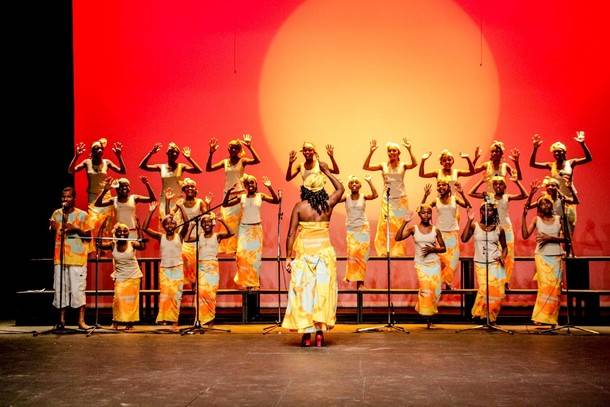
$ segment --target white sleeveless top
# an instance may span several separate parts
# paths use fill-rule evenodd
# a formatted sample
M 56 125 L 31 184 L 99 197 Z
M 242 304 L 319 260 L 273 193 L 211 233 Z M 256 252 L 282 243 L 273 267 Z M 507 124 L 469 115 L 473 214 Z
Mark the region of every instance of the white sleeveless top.
M 572 193 L 570 189 L 565 185 L 565 181 L 563 176 L 567 175 L 572 176 L 573 170 L 570 160 L 564 160 L 562 168 L 558 169 L 556 161 L 551 163 L 551 177 L 555 179 L 559 182 L 559 191 L 568 197 L 572 198 Z M 576 191 L 575 187 L 573 185 L 574 191 Z
M 236 194 L 243 192 L 244 190 L 241 180 L 241 178 L 244 174 L 244 170 L 243 161 L 240 157 L 239 161 L 235 165 L 231 165 L 229 158 L 223 160 L 225 175 L 224 193 L 230 189 L 231 187 L 235 185 L 235 189 L 231 193 Z
M 434 246 L 436 242 L 436 228 L 433 226 L 430 232 L 425 234 L 420 231 L 419 225 L 414 225 L 414 233 L 415 253 L 414 260 L 416 264 L 422 264 L 436 261 L 440 258 L 437 253 L 431 253 L 426 256 L 425 257 L 423 253 L 422 248 L 426 246 Z
M 359 198 L 356 200 L 352 200 L 351 194 L 347 194 L 345 202 L 346 212 L 346 227 L 359 227 L 369 223 L 365 212 L 366 206 L 366 201 L 363 193 L 359 193 Z
M 128 241 L 126 250 L 120 253 L 117 249 L 117 243 L 115 242 L 113 246 L 112 257 L 113 255 L 114 270 L 110 277 L 113 279 L 119 281 L 135 278 L 139 278 L 143 276 L 136 258 L 135 251 L 132 246 L 132 242 Z
M 458 209 L 456 200 L 454 196 L 450 196 L 450 202 L 447 204 L 442 203 L 441 198 L 436 198 L 436 202 L 435 204 L 437 212 L 437 225 L 440 231 L 444 232 L 457 231 L 459 230 L 458 215 Z
M 242 194 L 240 203 L 242 210 L 241 220 L 240 223 L 243 224 L 256 224 L 261 223 L 260 211 L 262 203 L 262 198 L 261 193 L 256 193 L 254 197 L 248 197 L 247 194 Z
M 217 260 L 217 256 L 219 245 L 217 234 L 213 233 L 211 237 L 207 238 L 204 236 L 204 232 L 200 234 L 198 250 L 199 254 L 199 260 L 204 261 Z
M 437 171 L 437 182 L 439 181 L 443 181 L 447 183 L 452 187 L 458 180 L 458 170 L 456 169 L 451 169 L 451 170 L 450 174 L 446 174 L 444 173 L 442 168 Z
M 182 167 L 179 163 L 174 171 L 170 169 L 167 163 L 163 163 L 160 167 L 160 171 L 162 182 L 162 192 L 161 196 L 164 203 L 164 194 L 167 188 L 171 188 L 175 194 L 180 194 L 181 188 L 180 181 L 182 177 Z
M 96 198 L 103 189 L 105 184 L 105 180 L 107 176 L 108 168 L 108 164 L 109 160 L 103 158 L 100 166 L 97 170 L 95 169 L 91 158 L 89 158 L 82 161 L 85 165 L 88 181 L 88 195 L 89 203 L 95 202 Z
M 191 207 L 184 206 L 184 202 L 180 205 L 186 217 L 185 221 L 187 221 L 202 213 L 201 208 L 203 200 L 199 198 L 195 198 L 195 204 Z M 195 232 L 196 228 L 194 224 L 187 239 L 195 239 Z M 188 223 L 190 224 L 184 225 L 184 227 L 190 227 L 192 223 Z
M 495 259 L 501 256 L 501 247 L 499 241 L 500 229 L 498 226 L 492 231 L 487 232 L 487 245 L 486 242 L 486 232 L 480 227 L 478 222 L 475 222 L 474 237 L 474 262 L 486 264 L 486 258 L 490 264 L 495 262 Z M 487 246 L 489 250 L 487 258 L 486 256 Z
M 115 210 L 116 218 L 117 223 L 123 223 L 127 225 L 130 230 L 135 230 L 136 226 L 136 208 L 135 197 L 130 194 L 126 202 L 119 202 L 117 197 L 113 197 L 113 205 Z
M 552 224 L 546 224 L 538 215 L 536 218 L 536 225 L 537 233 L 543 233 L 547 235 L 555 237 L 559 237 L 561 229 L 560 216 L 554 214 L 554 220 Z M 548 243 L 541 247 L 537 243 L 535 251 L 536 254 L 547 255 L 563 255 L 563 250 L 559 243 Z
M 175 234 L 173 240 L 168 240 L 165 234 L 162 234 L 160 241 L 160 266 L 165 267 L 173 267 L 178 266 L 183 264 L 182 255 L 182 243 L 179 236 Z
M 321 172 L 319 164 L 319 161 L 316 159 L 314 159 L 314 164 L 312 168 L 311 169 L 307 169 L 305 168 L 305 164 L 304 162 L 299 164 L 301 176 L 303 181 L 310 175 L 315 173 L 319 173 Z
M 498 199 L 495 198 L 495 195 L 492 195 L 493 202 L 496 206 L 498 213 L 499 221 L 499 225 L 503 227 L 504 226 L 513 226 L 510 219 L 508 210 L 509 202 L 507 194 L 503 194 L 502 198 Z
M 406 196 L 405 186 L 403 181 L 405 172 L 404 164 L 400 160 L 397 166 L 393 168 L 388 167 L 387 162 L 381 163 L 382 169 L 382 173 L 384 181 L 384 187 L 390 187 L 390 193 L 389 197 L 392 199 L 399 198 Z

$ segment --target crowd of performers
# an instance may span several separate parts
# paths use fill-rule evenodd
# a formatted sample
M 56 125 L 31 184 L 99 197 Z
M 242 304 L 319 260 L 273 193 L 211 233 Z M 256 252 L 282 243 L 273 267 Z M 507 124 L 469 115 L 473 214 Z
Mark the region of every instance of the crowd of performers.
M 582 130 L 575 137 L 585 155 L 581 158 L 567 158 L 567 147 L 559 141 L 549 146 L 554 160 L 540 163 L 536 158 L 543 139 L 534 135 L 530 166 L 549 171 L 542 182 L 533 182 L 529 191 L 523 187 L 519 150 L 513 149 L 505 162 L 505 144 L 497 140 L 490 145 L 489 160 L 478 164 L 482 152 L 478 146 L 473 157 L 461 152 L 468 169 L 454 169 L 454 157 L 448 149 L 440 152 L 440 168 L 427 172 L 425 166 L 432 153 L 423 154 L 419 168 L 419 177 L 436 179 L 436 197 L 428 203 L 433 185 L 428 184 L 415 212 L 420 222 L 410 210 L 405 185 L 405 172 L 419 166 L 409 140 L 386 143 L 387 159 L 372 165 L 373 156 L 379 145 L 373 139 L 362 169 L 382 172 L 383 185 L 381 198 L 369 175 L 361 178 L 350 174 L 345 185 L 335 176 L 340 173 L 332 145 L 325 146 L 330 163 L 320 161 L 315 145 L 306 141 L 300 150 L 304 160 L 298 163 L 298 152 L 290 151 L 285 181 L 301 176 L 301 200 L 293 207 L 286 244 L 286 270 L 291 273 L 288 303 L 282 327 L 303 333 L 302 344 L 309 347 L 315 332 L 315 345 L 322 346 L 324 332 L 334 326 L 338 294 L 336 256 L 330 241 L 329 224 L 335 205 L 343 203 L 346 209 L 347 262 L 344 280 L 361 288 L 365 279 L 371 239 L 365 201 L 381 199 L 381 206 L 373 243 L 378 256 L 407 256 L 405 239 L 414 239 L 414 259 L 419 287 L 416 311 L 427 318 L 436 313 L 442 287 L 452 289 L 459 262 L 459 243 L 474 239 L 474 263 L 478 289 L 472 316 L 485 318 L 489 306 L 490 323 L 496 320 L 513 270 L 515 234 L 508 209 L 513 201 L 524 200 L 521 237 L 528 239 L 536 230 L 535 277 L 539 290 L 531 319 L 537 324 L 556 325 L 560 307 L 563 243 L 568 242 L 576 224 L 577 195 L 572 181 L 574 168 L 592 160 Z M 146 248 L 143 233 L 160 242 L 159 285 L 160 289 L 158 322 L 177 326 L 184 284 L 193 285 L 198 275 L 198 318 L 203 325 L 214 322 L 219 276 L 218 253 L 236 257 L 235 284 L 246 290 L 258 290 L 263 240 L 261 205 L 281 203 L 268 177 L 262 180 L 267 192 L 259 192 L 257 178 L 245 172 L 246 167 L 261 163 L 250 136 L 228 142 L 228 156 L 220 160 L 213 160 L 220 144 L 212 138 L 204 170 L 194 160 L 188 147 L 181 148 L 169 142 L 164 163 L 150 164 L 163 145 L 156 143 L 139 164 L 141 170 L 160 173 L 163 186 L 159 201 L 146 176 L 140 178 L 147 191 L 147 196 L 132 194 L 130 179 L 110 177 L 111 173 L 126 174 L 121 142 L 111 146 L 117 162 L 103 157 L 108 142 L 102 138 L 91 145 L 89 158 L 80 159 L 87 149 L 83 143 L 78 144 L 68 172 L 86 171 L 88 182 L 88 211 L 75 208 L 75 190 L 69 186 L 62 191 L 62 207 L 51 214 L 51 228 L 56 231 L 55 257 L 55 306 L 60 308 L 62 322 L 66 307 L 79 308 L 79 327 L 87 329 L 84 317 L 87 254 L 95 249 L 112 251 L 114 270 L 113 326 L 130 326 L 139 319 L 139 291 L 142 274 L 134 252 Z M 185 175 L 224 170 L 224 197 L 218 218 L 210 209 L 211 197 L 198 198 L 197 182 Z M 142 227 L 136 219 L 136 204 L 148 202 L 150 211 Z M 459 178 L 484 174 L 468 193 L 463 190 Z M 466 211 L 467 223 L 460 233 L 460 208 Z M 472 207 L 471 198 L 482 200 L 477 217 Z M 535 207 L 538 215 L 528 223 L 527 212 Z M 489 273 L 489 304 L 486 300 L 486 273 Z M 63 286 L 59 290 L 62 259 L 64 267 Z M 401 146 L 406 150 L 408 160 L 401 160 Z M 152 228 L 153 219 L 159 219 L 159 231 Z M 332 186 L 332 193 L 325 190 L 327 179 Z M 517 193 L 506 192 L 512 183 Z M 181 153 L 187 163 L 178 162 Z M 363 181 L 367 183 L 367 191 L 362 191 Z

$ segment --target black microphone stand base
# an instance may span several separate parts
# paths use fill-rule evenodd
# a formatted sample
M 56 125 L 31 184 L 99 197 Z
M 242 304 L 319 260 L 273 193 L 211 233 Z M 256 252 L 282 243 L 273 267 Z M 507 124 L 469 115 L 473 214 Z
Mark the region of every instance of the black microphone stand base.
M 232 332 L 228 329 L 214 328 L 210 326 L 202 326 L 198 319 L 192 327 L 182 329 L 179 331 L 182 336 L 186 335 L 203 334 L 207 332 L 219 332 L 228 333 Z
M 486 330 L 488 332 L 492 332 L 496 331 L 512 335 L 514 333 L 513 331 L 502 328 L 494 324 L 492 324 L 488 322 L 484 322 L 483 324 L 477 325 L 473 327 L 470 327 L 462 329 L 456 331 L 456 333 L 461 333 L 461 332 L 477 330 L 482 329 Z
M 406 334 L 409 334 L 410 332 L 404 328 L 403 328 L 392 323 L 388 323 L 387 325 L 373 327 L 363 328 L 358 329 L 354 332 L 358 333 L 379 332 L 394 332 Z
M 276 334 L 280 334 L 283 332 L 280 330 L 281 326 L 281 321 L 276 321 L 273 325 L 267 326 L 263 328 L 263 332 L 261 333 L 264 335 L 269 334 L 277 330 Z
M 566 333 L 567 335 L 571 335 L 572 333 L 570 331 L 571 329 L 595 335 L 601 334 L 597 331 L 577 326 L 573 324 L 564 324 L 566 325 L 557 326 L 549 329 L 543 330 L 537 332 L 538 334 L 542 334 L 555 333 L 564 329 L 566 329 Z
M 43 331 L 35 331 L 32 333 L 34 337 L 35 336 L 52 334 L 59 335 L 84 334 L 88 336 L 90 335 L 92 329 L 84 330 L 86 329 L 80 329 L 68 328 L 63 324 L 59 323 L 54 326 L 56 327 Z
M 104 334 L 116 334 L 121 332 L 115 329 L 107 328 L 106 328 L 99 324 L 96 324 L 91 327 L 91 329 L 87 330 L 87 337 L 88 337 L 95 333 Z

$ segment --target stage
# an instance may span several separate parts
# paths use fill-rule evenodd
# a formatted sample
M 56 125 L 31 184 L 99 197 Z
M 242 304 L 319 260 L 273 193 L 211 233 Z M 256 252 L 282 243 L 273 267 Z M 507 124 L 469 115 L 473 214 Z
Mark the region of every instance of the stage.
M 388 405 L 465 405 L 478 406 L 501 405 L 564 405 L 605 406 L 610 398 L 610 357 L 606 351 L 610 345 L 610 327 L 595 327 L 602 335 L 531 335 L 521 326 L 505 326 L 516 331 L 514 335 L 476 331 L 456 333 L 457 329 L 473 325 L 441 325 L 429 331 L 421 325 L 400 325 L 411 331 L 409 335 L 394 333 L 353 334 L 358 325 L 340 325 L 327 336 L 327 346 L 323 348 L 299 348 L 299 335 L 286 333 L 261 335 L 263 325 L 218 325 L 233 332 L 186 336 L 152 333 L 153 328 L 137 327 L 142 333 L 131 333 L 33 337 L 26 333 L 0 335 L 2 405 L 120 405 L 215 406 Z M 15 327 L 3 323 L 3 331 L 24 332 L 45 327 Z

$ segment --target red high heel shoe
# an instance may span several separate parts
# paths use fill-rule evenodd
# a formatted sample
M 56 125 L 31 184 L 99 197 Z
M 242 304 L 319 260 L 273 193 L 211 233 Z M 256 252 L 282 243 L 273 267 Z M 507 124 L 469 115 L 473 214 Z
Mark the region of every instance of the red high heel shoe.
M 311 346 L 311 334 L 307 333 L 305 334 L 303 334 L 301 341 L 301 347 L 307 347 Z
M 324 345 L 324 339 L 323 332 L 317 332 L 315 338 L 316 343 L 316 347 L 323 347 Z

